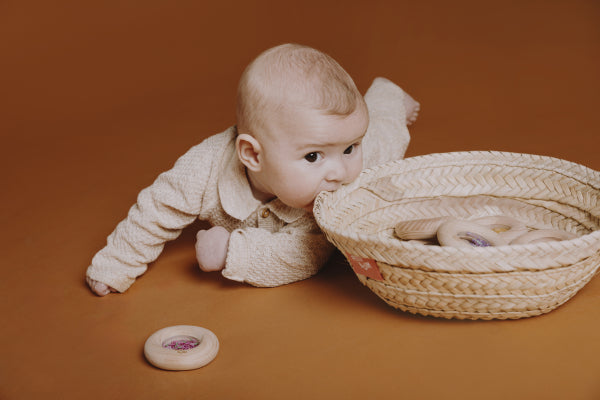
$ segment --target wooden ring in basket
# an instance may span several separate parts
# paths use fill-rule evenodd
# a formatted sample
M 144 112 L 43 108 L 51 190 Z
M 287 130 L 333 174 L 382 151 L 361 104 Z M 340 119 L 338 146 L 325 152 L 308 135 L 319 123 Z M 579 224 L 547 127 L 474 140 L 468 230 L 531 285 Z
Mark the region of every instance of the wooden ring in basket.
M 528 232 L 528 228 L 523 222 L 511 217 L 500 215 L 488 216 L 475 219 L 472 221 L 488 227 L 500 235 L 509 243 L 516 238 Z
M 443 216 L 445 217 L 440 217 L 424 219 L 408 220 L 397 223 L 394 228 L 395 235 L 402 240 L 426 240 L 435 238 L 438 229 L 441 224 L 449 220 L 451 217 Z
M 540 229 L 530 231 L 516 238 L 510 242 L 511 245 L 516 244 L 529 244 L 542 242 L 555 241 L 568 240 L 577 237 L 575 234 L 561 230 L 557 229 Z
M 199 368 L 209 363 L 216 357 L 219 347 L 219 343 L 215 334 L 209 330 L 201 327 L 185 325 L 180 325 L 163 328 L 154 333 L 146 340 L 144 348 L 144 353 L 147 360 L 153 365 L 159 368 L 167 370 L 189 370 Z
M 496 246 L 508 244 L 508 241 L 503 238 L 497 233 L 490 228 L 475 222 L 453 219 L 442 224 L 437 231 L 437 238 L 441 246 L 466 247 L 483 247 Z

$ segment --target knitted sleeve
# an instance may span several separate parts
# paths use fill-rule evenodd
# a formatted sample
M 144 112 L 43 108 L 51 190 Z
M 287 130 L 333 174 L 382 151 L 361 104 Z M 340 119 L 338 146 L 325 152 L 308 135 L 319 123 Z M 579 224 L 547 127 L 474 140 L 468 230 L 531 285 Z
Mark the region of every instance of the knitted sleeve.
M 370 119 L 368 129 L 363 144 L 363 168 L 367 168 L 390 161 L 403 158 L 411 137 L 406 126 L 415 121 L 419 110 L 419 104 L 415 101 L 399 87 L 392 82 L 384 78 L 376 78 L 365 95 L 365 101 L 367 105 Z
M 258 228 L 248 228 L 233 230 L 230 239 L 226 267 L 222 273 L 226 278 L 260 287 L 272 287 L 290 283 L 311 277 L 325 264 L 332 253 L 334 248 L 320 231 L 312 217 L 304 217 L 274 233 Z
M 209 139 L 199 145 L 192 148 L 177 161 L 172 169 L 161 174 L 152 185 L 139 193 L 136 204 L 131 207 L 126 218 L 118 224 L 114 231 L 108 236 L 106 246 L 95 255 L 87 271 L 87 276 L 110 286 L 121 292 L 127 290 L 138 276 L 142 275 L 147 269 L 147 264 L 155 260 L 162 251 L 165 243 L 178 237 L 184 227 L 192 223 L 199 214 L 202 203 L 203 190 L 209 177 L 211 160 L 215 155 Z

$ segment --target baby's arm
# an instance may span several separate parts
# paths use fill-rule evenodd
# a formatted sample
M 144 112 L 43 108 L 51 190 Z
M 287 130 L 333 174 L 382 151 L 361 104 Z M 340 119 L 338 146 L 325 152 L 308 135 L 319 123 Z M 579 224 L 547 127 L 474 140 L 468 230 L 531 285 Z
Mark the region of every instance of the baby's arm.
M 113 291 L 124 292 L 147 268 L 147 264 L 155 260 L 163 250 L 165 243 L 178 237 L 182 229 L 193 222 L 199 214 L 202 201 L 202 191 L 206 183 L 210 169 L 201 160 L 211 159 L 211 148 L 200 145 L 193 148 L 180 158 L 172 169 L 160 175 L 152 185 L 140 192 L 137 202 L 129 211 L 127 218 L 120 222 L 108 238 L 106 246 L 95 255 L 87 271 L 87 282 L 93 292 L 103 296 Z
M 258 228 L 247 228 L 234 230 L 230 236 L 226 266 L 222 273 L 226 278 L 260 287 L 272 287 L 299 281 L 313 276 L 327 261 L 332 253 L 334 248 L 320 231 L 313 218 L 306 216 L 284 227 L 278 232 L 274 233 Z

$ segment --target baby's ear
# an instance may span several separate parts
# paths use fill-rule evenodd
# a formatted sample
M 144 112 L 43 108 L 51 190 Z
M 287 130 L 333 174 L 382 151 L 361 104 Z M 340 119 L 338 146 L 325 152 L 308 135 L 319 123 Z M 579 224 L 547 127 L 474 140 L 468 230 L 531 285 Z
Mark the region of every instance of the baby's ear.
M 250 170 L 256 172 L 260 171 L 261 167 L 260 162 L 261 145 L 256 139 L 256 138 L 249 134 L 238 134 L 236 141 L 236 149 L 238 157 L 242 163 Z

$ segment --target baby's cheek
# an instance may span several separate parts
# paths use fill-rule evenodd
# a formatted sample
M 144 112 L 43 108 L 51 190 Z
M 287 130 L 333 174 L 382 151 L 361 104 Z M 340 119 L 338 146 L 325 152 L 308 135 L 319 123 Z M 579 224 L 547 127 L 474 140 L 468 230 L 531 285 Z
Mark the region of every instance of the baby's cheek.
M 362 170 L 362 165 L 363 167 L 362 161 L 354 164 L 350 174 L 349 175 L 349 182 L 354 181 L 358 176 Z
M 302 179 L 294 179 L 289 182 L 286 192 L 286 196 L 287 203 L 290 203 L 297 207 L 299 206 L 303 206 L 309 196 L 310 197 L 312 194 L 312 190 L 307 187 L 306 182 Z
M 359 148 L 353 158 L 351 166 L 352 174 L 352 180 L 356 179 L 360 173 L 363 169 L 363 159 L 362 148 L 359 147 Z

